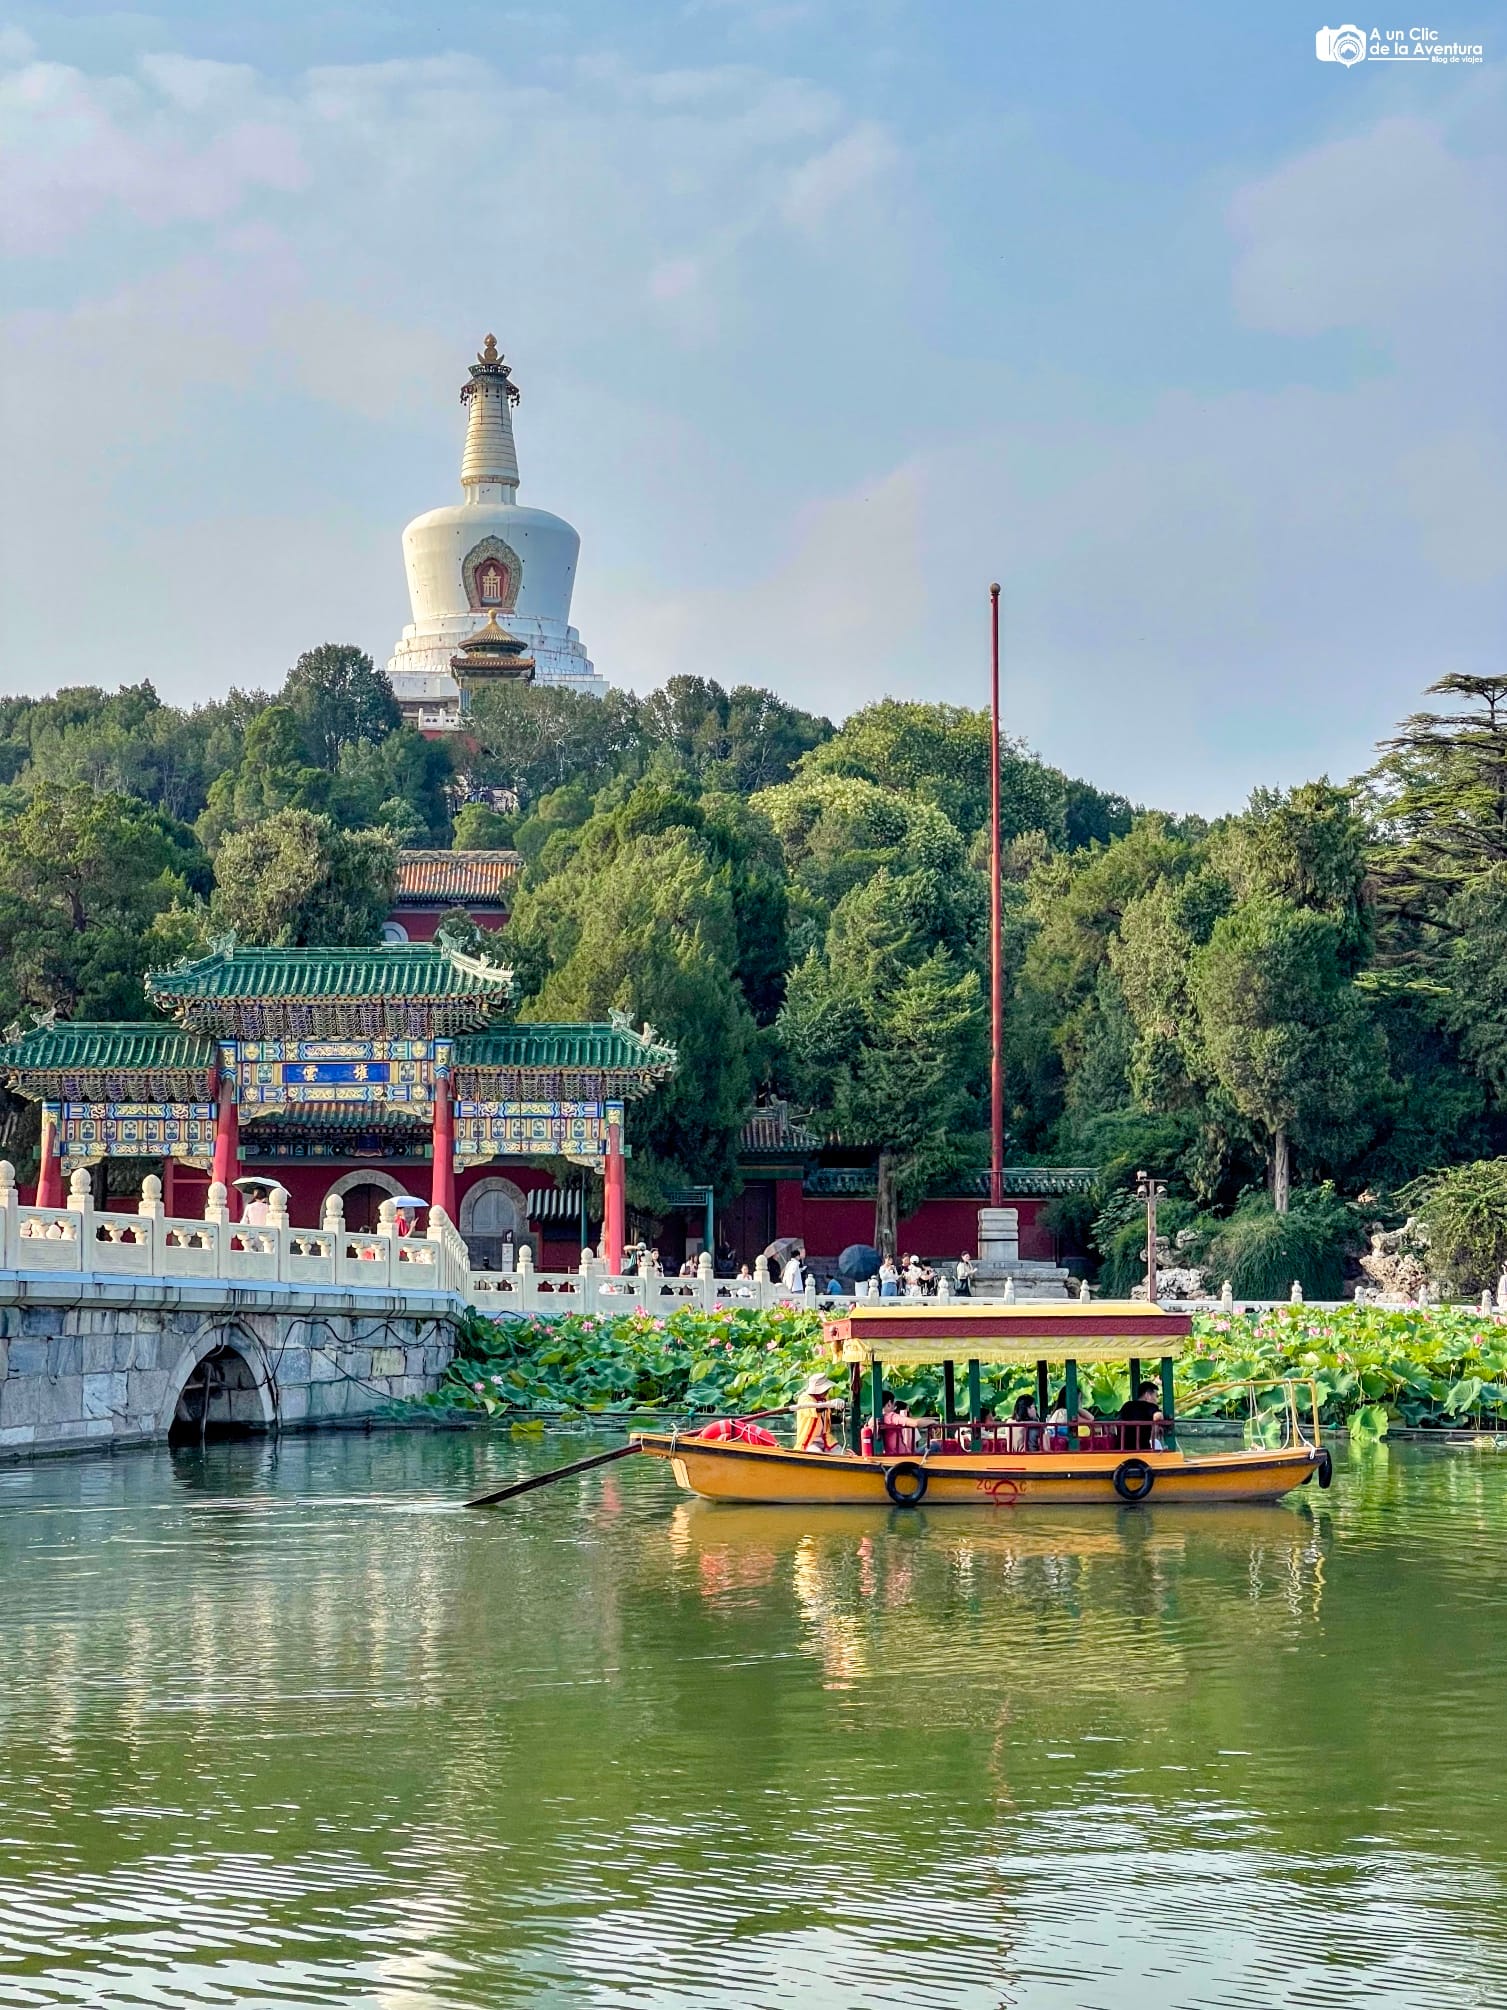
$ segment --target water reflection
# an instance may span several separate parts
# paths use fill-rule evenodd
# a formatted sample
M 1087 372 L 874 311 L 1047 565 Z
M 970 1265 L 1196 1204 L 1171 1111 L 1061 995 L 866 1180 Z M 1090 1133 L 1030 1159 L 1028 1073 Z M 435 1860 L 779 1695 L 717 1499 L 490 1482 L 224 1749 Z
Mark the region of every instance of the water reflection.
M 1492 1766 L 1500 1685 L 1497 1613 L 1507 1577 L 1507 1459 L 1383 1448 L 1343 1464 L 1334 1493 L 1278 1507 L 998 1513 L 716 1508 L 686 1500 L 638 1461 L 485 1516 L 454 1504 L 520 1462 L 555 1463 L 559 1448 L 461 1437 L 375 1434 L 0 1470 L 0 2003 L 378 2005 L 395 2010 L 510 2004 L 1086 2006 L 1481 2003 L 1507 1999 L 1503 1797 Z M 1421 1752 L 1418 1726 L 1448 1724 Z

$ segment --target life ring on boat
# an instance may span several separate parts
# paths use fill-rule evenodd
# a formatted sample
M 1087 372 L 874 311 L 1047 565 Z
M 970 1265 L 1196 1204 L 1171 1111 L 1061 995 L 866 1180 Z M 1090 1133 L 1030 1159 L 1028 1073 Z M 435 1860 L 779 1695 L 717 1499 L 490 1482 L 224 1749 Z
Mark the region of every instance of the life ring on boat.
M 1134 1504 L 1145 1500 L 1151 1494 L 1155 1481 L 1155 1472 L 1143 1459 L 1131 1458 L 1121 1462 L 1112 1475 L 1112 1486 L 1123 1501 Z
M 924 1499 L 929 1483 L 929 1476 L 924 1467 L 912 1461 L 903 1461 L 886 1469 L 884 1481 L 886 1492 L 895 1505 L 903 1507 L 917 1506 Z
M 1332 1484 L 1333 1470 L 1332 1454 L 1327 1447 L 1321 1447 L 1318 1452 L 1317 1467 L 1318 1486 L 1323 1490 L 1328 1490 Z

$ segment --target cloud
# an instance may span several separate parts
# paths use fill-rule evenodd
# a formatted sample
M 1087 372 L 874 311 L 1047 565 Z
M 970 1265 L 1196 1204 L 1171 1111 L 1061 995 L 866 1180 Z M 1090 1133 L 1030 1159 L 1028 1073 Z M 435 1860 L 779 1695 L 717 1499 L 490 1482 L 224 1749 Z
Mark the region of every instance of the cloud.
M 854 700 L 880 694 L 867 688 L 866 670 L 894 662 L 897 644 L 914 637 L 924 620 L 927 603 L 919 528 L 921 485 L 917 471 L 903 466 L 849 493 L 813 502 L 797 511 L 769 567 L 736 583 L 703 592 L 610 590 L 602 611 L 609 626 L 631 641 L 620 653 L 620 675 L 646 690 L 672 674 L 713 674 L 725 682 L 777 683 L 801 703 L 818 703 L 843 713 Z
M 302 186 L 305 173 L 296 138 L 283 118 L 255 115 L 250 73 L 237 66 L 148 57 L 136 77 L 95 80 L 68 66 L 35 60 L 0 76 L 0 178 L 7 192 L 0 214 L 0 245 L 12 251 L 53 256 L 97 218 L 116 210 L 155 228 L 185 220 L 204 222 L 227 218 L 260 189 L 288 193 Z
M 553 57 L 535 71 L 462 52 L 269 76 L 164 52 L 100 77 L 17 53 L 0 80 L 0 147 L 21 150 L 5 216 L 16 236 L 0 370 L 7 402 L 0 513 L 2 649 L 12 687 L 150 674 L 170 697 L 277 679 L 300 646 L 334 635 L 385 655 L 407 613 L 397 537 L 405 519 L 455 493 L 464 363 L 489 326 L 519 364 L 525 497 L 571 516 L 585 540 L 573 618 L 608 676 L 647 685 L 679 669 L 764 684 L 835 715 L 891 690 L 977 703 L 985 689 L 988 580 L 1005 581 L 1009 719 L 1062 764 L 1149 800 L 1212 810 L 1264 781 L 1362 765 L 1370 742 L 1440 671 L 1492 661 L 1504 618 L 1500 237 L 1484 229 L 1500 164 L 1453 119 L 1390 118 L 1299 152 L 1234 193 L 1200 310 L 1217 337 L 1194 388 L 1124 370 L 1112 317 L 1069 372 L 988 355 L 986 294 L 950 294 L 937 228 L 925 242 L 917 152 L 820 83 L 747 64 L 638 69 L 607 53 Z M 80 552 L 111 638 L 108 667 L 79 605 Z M 970 311 L 936 332 L 957 296 Z
M 1364 329 L 1393 346 L 1476 338 L 1493 345 L 1499 342 L 1507 273 L 1507 242 L 1500 223 L 1507 202 L 1507 157 L 1500 150 L 1469 153 L 1452 146 L 1444 125 L 1415 116 L 1383 117 L 1365 131 L 1305 151 L 1270 175 L 1238 192 L 1229 206 L 1229 224 L 1239 248 L 1232 286 L 1237 310 L 1249 326 L 1304 337 L 1338 329 Z
M 853 197 L 872 188 L 898 163 L 898 151 L 885 129 L 867 121 L 853 128 L 830 146 L 791 171 L 783 200 L 784 215 L 793 223 L 810 232 L 823 224 Z

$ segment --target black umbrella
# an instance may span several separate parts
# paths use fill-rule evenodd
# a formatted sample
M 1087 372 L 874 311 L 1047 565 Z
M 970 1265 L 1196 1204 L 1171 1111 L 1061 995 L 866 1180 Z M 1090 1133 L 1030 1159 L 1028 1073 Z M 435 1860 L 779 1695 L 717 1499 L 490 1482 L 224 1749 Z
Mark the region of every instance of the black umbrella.
M 878 1274 L 882 1259 L 879 1250 L 869 1245 L 850 1245 L 843 1250 L 838 1260 L 838 1273 L 845 1279 L 855 1282 L 868 1281 Z

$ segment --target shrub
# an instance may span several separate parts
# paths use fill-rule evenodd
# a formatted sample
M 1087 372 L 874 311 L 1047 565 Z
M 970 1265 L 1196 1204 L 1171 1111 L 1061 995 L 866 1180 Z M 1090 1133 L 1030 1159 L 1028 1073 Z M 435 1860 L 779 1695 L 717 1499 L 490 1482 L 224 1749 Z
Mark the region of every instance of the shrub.
M 1344 1288 L 1346 1259 L 1365 1245 L 1361 1218 L 1326 1184 L 1294 1193 L 1288 1214 L 1278 1215 L 1265 1193 L 1247 1194 L 1226 1220 L 1210 1224 L 1200 1260 L 1218 1287 L 1227 1278 L 1237 1298 L 1284 1299 L 1296 1279 L 1308 1298 L 1338 1298 Z
M 1507 1263 L 1507 1157 L 1467 1162 L 1423 1176 L 1402 1190 L 1398 1200 L 1421 1220 L 1429 1233 L 1429 1267 L 1438 1280 L 1463 1293 L 1493 1286 Z

